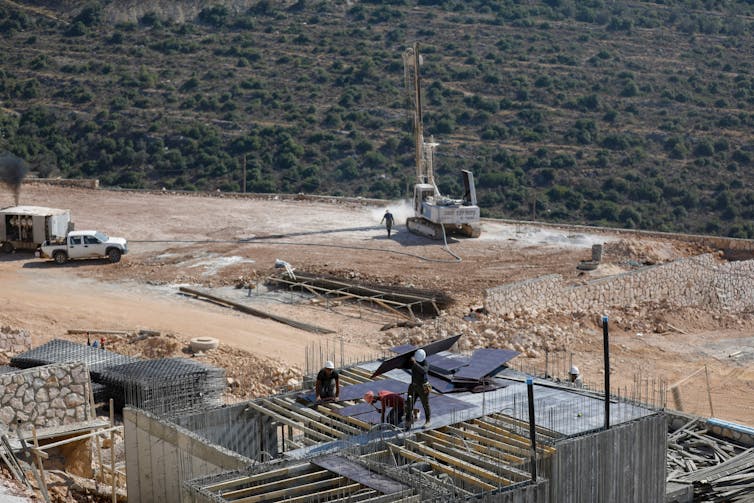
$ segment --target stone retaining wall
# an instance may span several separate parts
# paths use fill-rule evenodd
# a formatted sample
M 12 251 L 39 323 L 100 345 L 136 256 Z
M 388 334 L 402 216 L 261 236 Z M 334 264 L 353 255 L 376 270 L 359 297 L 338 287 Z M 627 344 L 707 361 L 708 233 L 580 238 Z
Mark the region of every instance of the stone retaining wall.
M 31 337 L 25 330 L 19 329 L 14 329 L 9 326 L 0 327 L 0 352 L 4 352 L 13 355 L 21 353 L 30 349 L 31 347 Z
M 69 187 L 75 187 L 93 189 L 98 189 L 100 186 L 99 179 L 75 179 L 53 178 L 26 177 L 23 183 L 36 183 L 60 186 Z
M 22 429 L 28 429 L 33 425 L 37 427 L 52 427 L 84 421 L 92 418 L 88 399 L 90 391 L 90 379 L 88 369 L 84 363 L 69 363 L 43 366 L 12 373 L 0 375 L 0 429 L 15 430 L 20 423 Z
M 503 315 L 515 315 L 525 311 L 541 311 L 550 310 L 562 312 L 588 311 L 603 312 L 610 307 L 637 305 L 647 302 L 665 302 L 674 307 L 705 306 L 739 312 L 754 307 L 754 261 L 719 263 L 714 254 L 707 254 L 593 280 L 584 285 L 566 285 L 560 275 L 549 275 L 488 289 L 485 293 L 485 308 L 490 312 Z

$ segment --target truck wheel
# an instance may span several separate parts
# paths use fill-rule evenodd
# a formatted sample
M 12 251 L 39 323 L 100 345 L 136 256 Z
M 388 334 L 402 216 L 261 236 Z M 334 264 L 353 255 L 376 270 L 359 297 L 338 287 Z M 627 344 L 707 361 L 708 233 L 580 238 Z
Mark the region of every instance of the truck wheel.
M 60 265 L 65 264 L 67 260 L 67 255 L 65 252 L 61 251 L 57 251 L 53 253 L 53 258 L 56 263 Z
M 3 242 L 1 248 L 0 248 L 4 253 L 8 254 L 13 252 L 14 251 L 14 247 L 12 243 L 5 241 L 7 242 Z
M 116 263 L 120 261 L 121 257 L 121 251 L 116 248 L 112 248 L 107 250 L 107 256 L 110 262 L 112 263 Z

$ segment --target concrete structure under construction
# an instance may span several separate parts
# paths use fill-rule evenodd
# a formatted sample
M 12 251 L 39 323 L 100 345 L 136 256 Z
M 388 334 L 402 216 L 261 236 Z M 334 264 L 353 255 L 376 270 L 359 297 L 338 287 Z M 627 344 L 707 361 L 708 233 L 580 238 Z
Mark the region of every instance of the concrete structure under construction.
M 374 419 L 374 410 L 360 400 L 364 389 L 406 388 L 410 376 L 403 370 L 393 370 L 373 380 L 371 375 L 381 362 L 370 362 L 341 370 L 341 402 L 317 405 L 306 400 L 306 392 L 293 392 L 221 407 L 166 417 L 128 407 L 123 411 L 129 501 L 140 502 L 362 501 L 367 502 L 418 501 L 484 501 L 534 503 L 565 502 L 644 502 L 665 500 L 667 415 L 613 395 L 606 408 L 603 394 L 547 380 L 533 379 L 534 423 L 530 423 L 527 376 L 508 367 L 485 379 L 484 386 L 470 391 L 432 394 L 432 420 L 428 428 L 399 429 Z M 532 428 L 537 452 L 532 447 Z

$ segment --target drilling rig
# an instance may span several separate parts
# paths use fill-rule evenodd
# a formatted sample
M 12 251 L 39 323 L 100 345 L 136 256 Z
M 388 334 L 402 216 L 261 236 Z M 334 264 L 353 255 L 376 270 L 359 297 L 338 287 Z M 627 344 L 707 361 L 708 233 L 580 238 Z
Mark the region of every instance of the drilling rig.
M 417 43 L 403 53 L 404 77 L 408 101 L 408 107 L 413 116 L 413 129 L 415 148 L 416 182 L 414 186 L 413 204 L 414 216 L 407 219 L 406 224 L 410 232 L 437 240 L 444 239 L 447 234 L 478 238 L 481 234 L 480 217 L 480 210 L 477 204 L 473 173 L 468 170 L 462 170 L 465 192 L 463 198 L 455 199 L 441 195 L 435 182 L 433 165 L 435 151 L 438 145 L 431 137 L 429 142 L 425 141 L 423 128 L 420 67 L 421 60 Z

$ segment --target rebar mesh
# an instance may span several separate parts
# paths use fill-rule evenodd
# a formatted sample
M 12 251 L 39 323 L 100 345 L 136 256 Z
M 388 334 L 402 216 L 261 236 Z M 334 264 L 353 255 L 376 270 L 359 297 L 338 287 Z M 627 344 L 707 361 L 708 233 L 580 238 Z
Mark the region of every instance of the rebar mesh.
M 182 358 L 162 358 L 162 359 L 139 361 L 111 367 L 101 372 L 98 380 L 109 388 L 117 410 L 121 410 L 124 405 L 131 405 L 160 416 L 168 416 L 222 405 L 222 395 L 226 385 L 225 370 L 194 360 Z
M 123 355 L 98 348 L 61 339 L 54 339 L 49 342 L 13 357 L 10 362 L 13 366 L 25 369 L 44 365 L 62 363 L 86 363 L 93 379 L 97 380 L 98 372 L 112 366 L 138 361 L 138 358 Z

